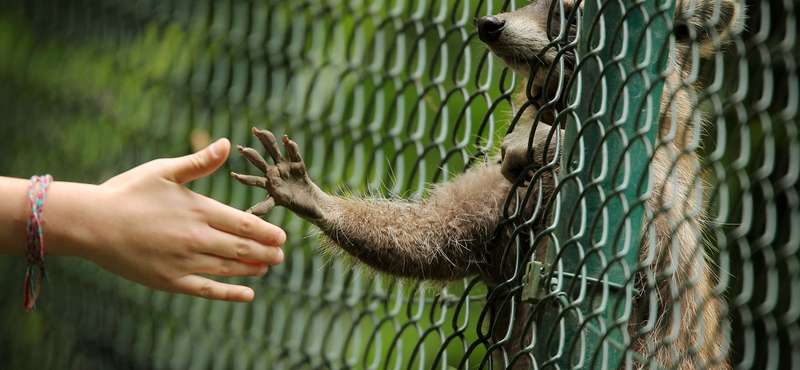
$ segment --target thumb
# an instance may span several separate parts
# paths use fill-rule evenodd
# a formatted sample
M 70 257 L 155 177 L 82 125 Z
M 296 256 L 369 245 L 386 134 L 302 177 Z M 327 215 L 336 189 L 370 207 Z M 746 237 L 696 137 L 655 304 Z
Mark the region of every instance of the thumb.
M 230 143 L 228 139 L 223 138 L 218 140 L 199 152 L 189 155 L 172 159 L 172 162 L 169 171 L 176 183 L 183 184 L 210 174 L 219 168 L 226 160 L 230 152 Z

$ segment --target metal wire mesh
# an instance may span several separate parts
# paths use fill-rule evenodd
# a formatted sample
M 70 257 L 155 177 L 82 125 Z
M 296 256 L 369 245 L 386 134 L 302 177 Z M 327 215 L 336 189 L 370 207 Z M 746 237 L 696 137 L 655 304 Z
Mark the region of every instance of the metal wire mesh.
M 0 135 L 9 138 L 0 148 L 0 174 L 21 177 L 49 171 L 58 180 L 98 182 L 152 158 L 185 154 L 219 136 L 255 147 L 248 128 L 255 126 L 290 135 L 300 145 L 310 176 L 326 191 L 420 200 L 428 195 L 429 184 L 442 182 L 483 163 L 494 163 L 504 137 L 528 132 L 531 122 L 563 122 L 564 147 L 535 167 L 535 176 L 518 189 L 519 201 L 533 206 L 529 213 L 509 213 L 503 224 L 511 230 L 504 254 L 513 266 L 500 282 L 487 283 L 478 276 L 446 284 L 398 280 L 319 255 L 310 224 L 279 207 L 266 218 L 287 230 L 286 260 L 261 279 L 229 279 L 254 287 L 257 297 L 251 305 L 216 302 L 155 292 L 114 276 L 87 261 L 48 258 L 51 281 L 44 286 L 36 313 L 21 311 L 23 260 L 3 257 L 0 339 L 0 358 L 7 368 L 501 368 L 534 364 L 540 368 L 619 368 L 643 364 L 657 368 L 719 368 L 723 360 L 740 369 L 784 369 L 800 367 L 797 290 L 800 284 L 798 94 L 797 6 L 791 0 L 746 3 L 746 26 L 722 48 L 719 11 L 701 12 L 716 1 L 553 3 L 535 0 L 550 35 L 543 50 L 556 54 L 552 62 L 509 69 L 479 41 L 476 18 L 523 8 L 528 2 L 454 1 L 29 1 L 0 0 Z M 675 285 L 673 276 L 691 268 L 650 252 L 637 265 L 638 229 L 650 250 L 663 238 L 670 240 L 696 219 L 705 219 L 704 243 L 688 253 L 710 256 L 708 290 L 699 289 L 697 279 Z M 219 173 L 190 184 L 191 189 L 242 209 L 264 198 L 265 192 L 233 184 L 227 172 L 252 172 L 241 158 L 231 158 Z M 668 172 L 695 150 L 703 160 L 689 159 L 691 176 L 679 179 L 704 190 L 660 200 L 658 208 L 645 201 L 659 188 L 655 152 L 678 140 L 683 145 L 671 154 Z M 687 132 L 664 131 L 656 118 L 663 83 L 668 109 L 681 110 L 680 101 L 689 101 Z M 682 316 L 681 298 L 690 295 L 701 302 L 720 300 L 720 322 L 713 325 Z M 528 261 L 543 262 L 546 289 L 535 304 L 521 301 Z M 681 352 L 682 332 L 715 332 L 700 339 L 719 340 L 712 360 L 698 360 L 696 348 Z M 663 234 L 653 220 L 685 204 L 706 207 L 706 214 L 681 211 Z M 538 93 L 524 73 L 548 75 L 556 88 Z M 672 317 L 671 330 L 659 332 L 653 318 Z M 721 48 L 701 62 L 703 40 Z M 684 27 L 693 16 L 709 16 L 696 30 Z M 551 180 L 556 194 L 548 199 L 541 190 Z M 586 39 L 571 37 L 567 25 L 576 27 Z M 548 129 L 554 144 L 562 131 Z M 605 61 L 592 48 L 611 53 Z M 625 34 L 635 40 L 628 46 L 621 41 Z M 573 261 L 569 249 L 581 250 Z

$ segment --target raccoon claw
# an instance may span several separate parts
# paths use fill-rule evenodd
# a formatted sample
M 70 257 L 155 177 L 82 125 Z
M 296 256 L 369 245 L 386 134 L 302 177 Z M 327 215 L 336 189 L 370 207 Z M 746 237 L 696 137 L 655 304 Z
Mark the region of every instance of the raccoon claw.
M 236 173 L 231 174 L 236 180 L 245 185 L 259 187 L 265 189 L 269 192 L 269 197 L 247 210 L 248 213 L 252 213 L 260 216 L 267 213 L 276 205 L 285 207 L 301 217 L 313 222 L 322 218 L 322 213 L 320 204 L 325 195 L 309 178 L 297 144 L 284 135 L 282 139 L 289 160 L 282 155 L 275 137 L 270 131 L 253 129 L 253 132 L 275 164 L 270 164 L 254 149 L 237 145 L 237 150 L 251 163 L 264 173 L 264 176 L 243 175 Z

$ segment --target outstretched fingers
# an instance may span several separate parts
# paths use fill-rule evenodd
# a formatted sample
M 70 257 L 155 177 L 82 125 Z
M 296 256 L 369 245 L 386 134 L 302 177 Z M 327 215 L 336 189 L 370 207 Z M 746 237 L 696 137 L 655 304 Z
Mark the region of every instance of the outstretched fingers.
M 267 187 L 268 178 L 259 176 L 245 175 L 239 174 L 231 171 L 231 176 L 244 185 L 260 187 L 269 190 Z
M 235 148 L 239 151 L 241 155 L 245 157 L 248 161 L 254 165 L 260 170 L 265 173 L 266 173 L 268 165 L 265 159 L 254 149 L 247 147 L 238 146 Z
M 275 164 L 287 161 L 280 152 L 277 141 L 275 137 L 270 131 L 264 130 L 259 130 L 253 127 L 252 131 L 264 147 L 267 152 L 272 158 Z
M 287 135 L 283 135 L 282 140 L 288 156 L 289 156 L 291 162 L 302 162 L 302 157 L 301 157 L 299 148 L 296 142 L 289 139 Z
M 276 187 L 281 187 L 286 180 L 284 176 L 288 175 L 305 177 L 305 166 L 301 157 L 299 148 L 297 144 L 284 135 L 282 141 L 289 161 L 282 154 L 276 138 L 270 131 L 253 128 L 252 132 L 263 145 L 265 150 L 274 161 L 275 165 L 269 165 L 257 151 L 250 148 L 237 147 L 240 153 L 244 156 L 253 164 L 265 173 L 265 177 L 244 175 L 234 173 L 230 174 L 244 185 L 261 187 L 267 190 L 272 194 Z M 277 205 L 275 197 L 271 196 L 247 210 L 247 212 L 261 217 Z
M 202 245 L 206 247 L 201 252 L 219 256 L 253 261 L 273 265 L 279 263 L 273 256 L 278 246 L 282 245 L 286 239 L 286 234 L 281 228 L 251 215 L 244 214 L 239 210 L 215 201 L 210 202 L 214 208 L 208 212 L 214 215 L 208 219 L 208 225 L 222 233 L 214 233 L 204 237 Z M 252 252 L 242 254 L 248 251 Z
M 265 200 L 256 204 L 245 212 L 253 214 L 257 216 L 261 216 L 269 212 L 276 204 L 276 203 L 273 197 L 270 197 Z
M 208 299 L 229 301 L 236 302 L 248 302 L 252 300 L 254 296 L 254 292 L 251 288 L 243 286 L 227 284 L 196 275 L 191 274 L 183 277 L 179 280 L 176 287 L 179 293 L 187 294 Z

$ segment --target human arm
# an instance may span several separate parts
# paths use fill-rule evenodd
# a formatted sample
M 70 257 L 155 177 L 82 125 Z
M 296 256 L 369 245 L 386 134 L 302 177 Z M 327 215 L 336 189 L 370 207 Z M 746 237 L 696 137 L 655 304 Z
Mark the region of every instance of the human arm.
M 281 246 L 287 237 L 281 229 L 262 220 L 189 190 L 183 184 L 211 173 L 224 163 L 230 151 L 230 143 L 224 138 L 200 152 L 185 157 L 154 160 L 112 178 L 100 185 L 56 181 L 50 185 L 44 205 L 42 224 L 45 256 L 64 255 L 85 258 L 120 276 L 155 289 L 229 301 L 251 301 L 254 292 L 248 287 L 226 284 L 196 275 L 197 273 L 225 276 L 262 276 L 269 266 L 281 263 L 283 256 Z M 0 254 L 21 254 L 25 252 L 26 223 L 31 211 L 27 195 L 28 180 L 0 177 Z

